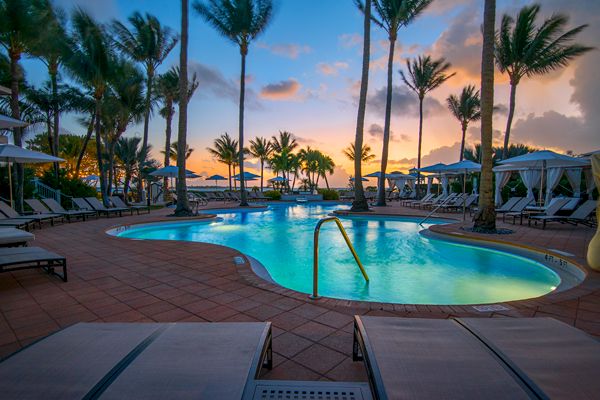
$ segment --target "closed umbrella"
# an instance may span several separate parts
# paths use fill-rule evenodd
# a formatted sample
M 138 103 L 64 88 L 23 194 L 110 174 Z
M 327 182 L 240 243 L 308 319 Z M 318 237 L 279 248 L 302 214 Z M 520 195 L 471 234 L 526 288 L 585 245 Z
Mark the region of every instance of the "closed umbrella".
M 2 144 L 0 147 L 0 161 L 8 163 L 9 189 L 11 206 L 13 205 L 12 180 L 10 170 L 10 163 L 20 163 L 24 164 L 29 163 L 40 163 L 63 162 L 63 159 L 39 152 L 30 150 L 17 146 L 9 144 Z
M 23 127 L 29 125 L 26 122 L 6 116 L 0 114 L 0 129 L 8 129 L 16 127 Z

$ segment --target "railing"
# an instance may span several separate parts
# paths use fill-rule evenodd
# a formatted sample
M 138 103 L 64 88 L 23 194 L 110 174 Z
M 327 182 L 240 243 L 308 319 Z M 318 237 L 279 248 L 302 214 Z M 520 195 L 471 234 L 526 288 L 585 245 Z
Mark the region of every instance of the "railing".
M 369 283 L 369 278 L 353 246 L 340 220 L 334 216 L 321 219 L 317 224 L 314 231 L 313 270 L 313 294 L 309 296 L 312 299 L 317 299 L 321 296 L 318 295 L 318 247 L 320 230 L 322 225 L 327 222 L 335 222 L 338 227 L 360 270 L 365 280 Z
M 448 202 L 452 200 L 456 200 L 456 197 L 448 196 L 440 203 L 434 208 L 433 208 L 431 212 L 427 214 L 427 216 L 420 221 L 418 224 L 422 226 L 424 222 L 426 222 L 437 210 Z M 463 202 L 465 202 L 467 198 L 463 198 Z
M 50 198 L 55 200 L 59 203 L 63 204 L 62 201 L 62 197 L 66 198 L 72 202 L 72 197 L 62 194 L 60 190 L 51 187 L 43 183 L 37 179 L 33 179 L 32 182 L 34 185 L 34 194 L 42 198 Z

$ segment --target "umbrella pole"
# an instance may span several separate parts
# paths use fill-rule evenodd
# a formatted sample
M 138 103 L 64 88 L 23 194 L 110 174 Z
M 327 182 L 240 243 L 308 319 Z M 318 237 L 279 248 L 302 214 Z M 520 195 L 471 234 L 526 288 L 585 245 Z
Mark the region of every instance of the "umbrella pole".
M 463 222 L 466 218 L 466 197 L 463 197 L 463 218 Z M 465 170 L 463 178 L 463 196 L 466 194 L 466 170 Z
M 7 162 L 8 168 L 9 187 L 10 199 L 10 203 L 12 209 L 13 206 L 13 200 L 12 181 L 12 174 L 10 161 Z

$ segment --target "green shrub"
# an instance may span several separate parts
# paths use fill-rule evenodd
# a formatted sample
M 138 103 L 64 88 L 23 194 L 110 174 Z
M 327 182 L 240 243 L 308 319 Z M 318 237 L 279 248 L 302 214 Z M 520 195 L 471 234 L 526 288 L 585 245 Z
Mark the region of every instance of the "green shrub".
M 269 198 L 273 200 L 280 200 L 281 198 L 281 194 L 279 191 L 271 190 L 269 191 L 264 192 L 264 196 Z
M 40 179 L 41 182 L 55 189 L 60 189 L 62 194 L 73 197 L 93 197 L 97 196 L 97 192 L 95 188 L 88 185 L 78 178 L 71 178 L 64 175 L 64 170 L 61 170 L 59 177 L 59 181 L 58 183 L 52 169 L 48 169 Z
M 339 194 L 336 190 L 330 189 L 318 189 L 318 193 L 322 195 L 323 196 L 323 200 L 339 200 Z

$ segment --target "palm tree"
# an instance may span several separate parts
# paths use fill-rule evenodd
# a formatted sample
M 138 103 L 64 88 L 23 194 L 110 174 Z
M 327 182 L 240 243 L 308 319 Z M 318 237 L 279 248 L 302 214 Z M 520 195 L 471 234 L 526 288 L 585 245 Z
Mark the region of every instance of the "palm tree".
M 361 162 L 366 163 L 371 161 L 375 158 L 375 154 L 373 154 L 370 145 L 364 144 L 361 151 Z M 351 143 L 348 147 L 342 150 L 343 154 L 351 161 L 355 161 L 355 144 Z
M 169 152 L 170 160 L 176 162 L 178 158 L 179 145 L 178 142 L 173 142 L 170 146 Z M 194 149 L 189 147 L 189 144 L 186 143 L 185 152 L 185 157 L 186 161 L 191 155 L 194 151 Z M 167 152 L 163 150 L 164 151 L 161 151 L 162 154 L 166 155 Z
M 123 169 L 124 175 L 124 187 L 123 191 L 125 202 L 128 203 L 128 195 L 129 185 L 138 165 L 139 153 L 139 145 L 142 138 L 136 137 L 125 138 L 127 137 L 122 137 L 117 140 L 115 151 L 115 156 L 119 159 L 121 168 Z
M 493 169 L 492 151 L 493 129 L 492 125 L 494 93 L 494 52 L 495 20 L 496 0 L 485 0 L 483 24 L 482 64 L 481 69 L 481 176 L 479 202 L 479 209 L 475 216 L 473 229 L 479 231 L 495 232 L 496 226 L 496 217 L 493 192 Z
M 108 87 L 108 82 L 114 73 L 115 56 L 112 51 L 111 44 L 103 26 L 99 24 L 81 9 L 77 9 L 72 16 L 73 33 L 71 55 L 66 61 L 65 65 L 73 77 L 93 93 L 94 103 L 94 116 L 97 158 L 101 189 L 104 205 L 109 206 L 108 198 L 106 198 L 106 173 L 102 155 L 102 148 L 101 127 L 102 101 Z
M 496 64 L 501 72 L 509 75 L 511 88 L 509 110 L 504 141 L 503 159 L 506 159 L 515 107 L 517 86 L 522 78 L 545 74 L 568 65 L 569 61 L 593 49 L 576 43 L 572 43 L 576 36 L 588 26 L 582 25 L 564 32 L 568 22 L 568 16 L 561 14 L 554 14 L 543 22 L 542 26 L 536 27 L 536 19 L 541 7 L 536 4 L 523 7 L 517 17 L 516 21 L 509 15 L 503 15 L 499 32 L 496 36 L 495 51 Z
M 408 72 L 408 76 L 400 69 L 401 78 L 408 87 L 417 94 L 419 101 L 419 129 L 418 150 L 417 169 L 421 168 L 422 129 L 423 125 L 423 104 L 426 94 L 440 86 L 447 80 L 456 74 L 446 74 L 452 65 L 443 58 L 437 60 L 433 60 L 428 56 L 420 56 L 416 59 L 412 60 L 408 59 L 406 62 Z M 418 172 L 418 182 L 420 182 L 420 172 Z
M 449 109 L 456 119 L 458 119 L 461 125 L 462 132 L 461 149 L 460 147 L 459 161 L 463 160 L 465 149 L 465 143 L 466 133 L 469 123 L 473 121 L 477 121 L 481 118 L 480 107 L 480 102 L 479 91 L 477 91 L 474 85 L 469 85 L 464 88 L 459 96 L 451 95 L 447 98 L 447 104 Z
M 23 54 L 28 52 L 30 47 L 42 36 L 44 13 L 40 3 L 27 0 L 0 0 L 0 45 L 6 49 L 10 62 L 10 78 L 11 95 L 10 100 L 11 116 L 16 119 L 20 119 L 19 98 L 19 88 L 24 78 L 19 62 Z M 24 172 L 23 165 L 15 162 L 14 167 L 16 173 L 15 188 L 15 206 L 18 211 L 23 211 L 23 200 Z M 22 145 L 23 128 L 13 128 L 13 143 L 18 146 Z
M 327 174 L 332 175 L 335 169 L 335 163 L 331 157 L 321 153 L 318 162 L 317 173 L 318 171 L 317 181 L 317 185 L 319 177 L 323 177 L 325 180 L 327 189 L 330 190 L 329 184 L 327 178 Z
M 239 117 L 239 161 L 240 175 L 244 174 L 243 158 L 244 154 L 244 109 L 246 69 L 246 58 L 250 42 L 263 32 L 271 19 L 273 8 L 272 0 L 208 0 L 207 5 L 196 0 L 193 4 L 194 9 L 211 25 L 223 36 L 227 38 L 239 46 L 241 57 L 240 88 Z M 249 206 L 243 178 L 240 182 L 241 198 L 240 206 Z
M 318 168 L 319 160 L 322 154 L 317 150 L 313 149 L 309 146 L 307 146 L 306 149 L 302 149 L 297 153 L 301 161 L 301 168 L 302 172 L 306 175 L 309 181 L 309 185 L 312 190 L 316 188 L 317 175 L 319 171 Z
M 261 183 L 260 187 L 262 193 L 263 189 L 264 163 L 267 162 L 273 151 L 272 144 L 268 139 L 262 137 L 258 137 L 253 140 L 250 140 L 250 144 L 249 153 L 254 157 L 259 159 L 261 167 Z
M 364 121 L 365 117 L 368 86 L 370 54 L 370 32 L 371 10 L 371 0 L 365 0 L 363 27 L 363 49 L 362 66 L 361 81 L 355 138 L 354 145 L 359 149 L 363 150 Z M 354 165 L 354 170 L 356 179 L 356 183 L 354 187 L 355 193 L 355 199 L 353 202 L 351 211 L 368 211 L 368 204 L 364 194 L 362 183 L 361 159 L 355 156 Z
M 235 163 L 238 149 L 237 151 L 238 144 L 236 140 L 231 138 L 227 132 L 218 138 L 214 140 L 213 144 L 214 148 L 207 148 L 208 152 L 219 162 L 228 165 L 228 170 L 229 190 L 233 189 L 232 188 L 232 167 Z
M 189 22 L 188 13 L 188 0 L 181 0 L 181 32 L 180 53 L 179 96 L 178 145 L 182 148 L 178 152 L 177 164 L 178 170 L 178 175 L 176 191 L 178 200 L 176 209 L 174 215 L 183 217 L 193 215 L 189 204 L 187 192 L 187 186 L 185 170 L 186 165 L 185 150 L 187 146 L 187 112 L 188 98 L 187 94 L 189 89 L 188 80 L 187 64 L 188 52 L 188 26 Z
M 298 145 L 297 141 L 292 133 L 285 131 L 280 131 L 278 136 L 272 136 L 272 143 L 273 151 L 279 153 L 285 151 L 292 152 Z
M 385 176 L 387 165 L 389 149 L 391 112 L 393 80 L 393 64 L 395 45 L 399 29 L 403 26 L 407 26 L 411 22 L 433 1 L 431 0 L 373 0 L 373 6 L 377 15 L 371 17 L 372 21 L 386 32 L 388 36 L 389 45 L 389 49 L 387 71 L 387 84 L 385 116 L 383 134 L 383 143 L 381 163 L 381 176 Z M 386 206 L 385 179 L 378 178 L 378 187 L 377 206 Z M 362 12 L 364 10 L 364 5 L 361 0 L 355 0 Z
M 117 37 L 115 43 L 122 53 L 129 56 L 133 60 L 143 65 L 146 72 L 146 90 L 144 123 L 142 145 L 142 154 L 148 144 L 148 134 L 149 120 L 152 109 L 152 92 L 154 88 L 154 77 L 156 70 L 162 63 L 177 43 L 178 39 L 177 35 L 172 32 L 170 28 L 162 26 L 159 20 L 154 16 L 147 14 L 144 16 L 137 11 L 127 19 L 133 28 L 130 30 L 120 22 L 115 20 L 112 24 L 113 30 Z

